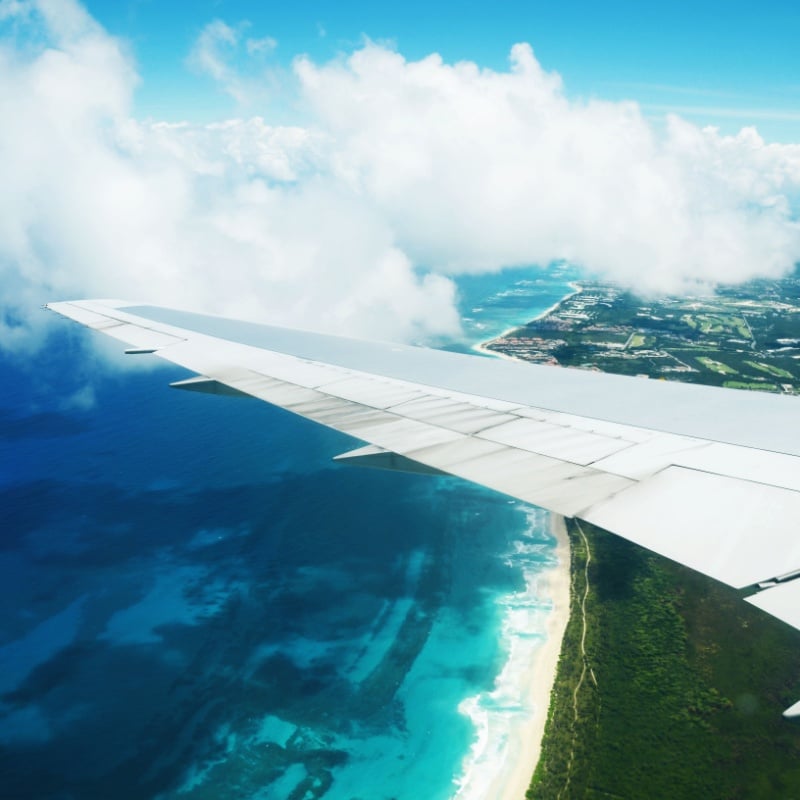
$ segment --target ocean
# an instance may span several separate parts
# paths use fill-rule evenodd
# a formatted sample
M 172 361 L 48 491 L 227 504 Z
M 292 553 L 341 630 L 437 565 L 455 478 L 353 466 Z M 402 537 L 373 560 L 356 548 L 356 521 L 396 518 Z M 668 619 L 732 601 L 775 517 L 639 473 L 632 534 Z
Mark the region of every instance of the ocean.
M 508 661 L 514 636 L 540 637 L 549 605 L 530 591 L 537 573 L 555 562 L 546 513 L 456 479 L 392 473 L 335 464 L 330 458 L 355 446 L 352 440 L 254 400 L 175 393 L 166 384 L 187 375 L 154 359 L 123 357 L 119 345 L 65 322 L 36 355 L 0 357 L 0 597 L 0 797 L 33 799 L 340 800 L 472 799 L 475 776 L 502 758 L 502 719 L 515 713 L 514 688 L 526 665 Z M 518 272 L 459 280 L 465 337 L 449 346 L 461 350 L 535 316 L 567 293 L 572 274 L 562 271 Z

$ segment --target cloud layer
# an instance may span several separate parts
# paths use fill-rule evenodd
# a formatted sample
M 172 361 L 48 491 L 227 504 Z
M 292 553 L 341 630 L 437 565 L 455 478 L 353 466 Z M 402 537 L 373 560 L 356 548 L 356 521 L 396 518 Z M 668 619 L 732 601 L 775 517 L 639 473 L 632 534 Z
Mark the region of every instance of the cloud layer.
M 672 291 L 707 283 L 741 280 L 755 274 L 775 275 L 791 267 L 800 252 L 800 241 L 790 202 L 800 182 L 800 147 L 767 146 L 751 128 L 729 138 L 670 116 L 664 132 L 658 135 L 633 103 L 577 102 L 566 100 L 558 76 L 543 71 L 528 44 L 512 48 L 510 72 L 499 74 L 465 63 L 446 66 L 436 55 L 412 64 L 398 54 L 370 44 L 340 64 L 318 66 L 302 59 L 296 64 L 305 95 L 321 124 L 335 138 L 338 174 L 368 196 L 392 226 L 402 247 L 415 259 L 451 272 L 492 270 L 502 265 L 570 260 L 645 290 Z
M 0 201 L 0 343 L 5 349 L 32 343 L 31 331 L 46 317 L 33 308 L 45 300 L 88 295 L 121 296 L 259 319 L 384 338 L 415 339 L 456 333 L 455 288 L 448 276 L 567 259 L 644 291 L 675 291 L 785 272 L 800 258 L 800 231 L 794 218 L 800 178 L 800 145 L 766 145 L 752 128 L 727 138 L 674 117 L 656 131 L 633 103 L 574 102 L 565 95 L 558 75 L 542 70 L 528 44 L 514 45 L 507 73 L 484 70 L 472 63 L 444 64 L 436 54 L 412 63 L 386 47 L 370 43 L 332 63 L 320 64 L 299 57 L 280 91 L 291 91 L 303 125 L 276 127 L 255 116 L 205 126 L 134 119 L 132 104 L 138 80 L 131 54 L 70 0 L 0 1 L 0 173 L 4 178 Z M 191 59 L 231 93 L 244 92 L 253 79 L 238 80 L 235 63 L 249 55 L 263 58 L 276 44 L 215 20 L 201 35 Z

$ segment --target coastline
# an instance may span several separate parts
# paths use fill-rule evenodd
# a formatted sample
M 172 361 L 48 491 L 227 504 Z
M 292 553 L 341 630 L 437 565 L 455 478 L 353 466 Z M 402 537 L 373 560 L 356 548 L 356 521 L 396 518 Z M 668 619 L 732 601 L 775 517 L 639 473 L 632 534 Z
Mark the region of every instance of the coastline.
M 524 714 L 518 719 L 510 732 L 505 768 L 498 777 L 488 796 L 495 797 L 499 800 L 523 800 L 538 762 L 552 691 L 554 685 L 563 637 L 569 620 L 570 604 L 570 560 L 569 543 L 564 516 L 550 513 L 550 531 L 556 540 L 556 565 L 541 575 L 537 583 L 537 595 L 551 599 L 552 609 L 548 614 L 545 639 L 538 648 L 531 663 L 523 693 Z
M 465 763 L 466 769 L 453 796 L 454 800 L 524 800 L 538 762 L 564 635 L 569 620 L 570 604 L 570 552 L 565 522 L 561 515 L 549 514 L 549 531 L 556 541 L 554 564 L 526 575 L 526 590 L 515 601 L 508 624 L 513 631 L 510 655 L 491 693 L 468 698 L 459 707 L 459 711 L 472 718 L 479 735 Z
M 472 345 L 471 349 L 482 354 L 513 361 L 519 360 L 511 356 L 488 349 L 486 345 L 499 339 L 504 338 L 514 331 L 521 327 L 521 325 L 516 325 L 506 329 L 496 336 L 489 340 Z M 537 315 L 531 318 L 530 322 L 541 320 L 553 313 L 562 303 L 582 292 L 583 288 L 579 282 L 575 281 L 571 281 L 567 284 L 573 291 L 567 294 Z
M 478 698 L 469 698 L 459 709 L 478 723 L 479 739 L 473 749 L 473 768 L 485 759 L 495 762 L 479 779 L 474 770 L 468 769 L 453 800 L 470 800 L 488 797 L 498 800 L 524 800 L 539 760 L 552 693 L 555 683 L 563 639 L 570 617 L 571 585 L 570 548 L 565 519 L 561 515 L 549 513 L 549 530 L 555 541 L 555 564 L 531 577 L 526 576 L 526 595 L 536 598 L 536 602 L 549 603 L 544 623 L 532 630 L 530 619 L 525 631 L 518 631 L 525 638 L 512 643 L 512 652 L 493 693 L 500 700 L 511 701 L 516 710 L 500 737 L 499 746 L 492 752 L 486 752 L 492 726 L 477 712 Z M 487 349 L 485 345 L 504 337 L 520 327 L 516 324 L 489 340 L 472 345 L 472 350 L 488 356 L 514 361 L 519 360 L 511 356 Z M 567 285 L 573 290 L 530 319 L 539 321 L 556 311 L 563 302 L 583 291 L 580 283 L 572 281 Z M 513 664 L 525 664 L 520 674 L 507 675 Z M 499 687 L 513 682 L 510 693 Z M 498 739 L 496 730 L 491 738 Z

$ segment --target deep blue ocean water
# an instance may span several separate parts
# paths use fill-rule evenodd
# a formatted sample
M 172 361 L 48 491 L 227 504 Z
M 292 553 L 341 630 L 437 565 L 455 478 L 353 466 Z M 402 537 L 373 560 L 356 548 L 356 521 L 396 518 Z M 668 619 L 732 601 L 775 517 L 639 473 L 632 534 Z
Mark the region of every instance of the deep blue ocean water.
M 133 366 L 118 344 L 100 339 L 65 320 L 45 347 L 33 356 L 0 358 L 0 798 L 136 798 L 325 800 L 451 798 L 470 758 L 482 705 L 490 712 L 492 690 L 509 652 L 507 610 L 524 591 L 529 573 L 553 561 L 545 514 L 455 479 L 388 473 L 333 464 L 331 457 L 354 446 L 354 441 L 256 401 L 173 392 L 166 384 L 187 375 L 181 370 L 141 356 Z M 463 348 L 536 314 L 567 292 L 565 274 L 507 274 L 461 281 L 466 338 L 454 346 Z M 465 699 L 474 698 L 472 717 L 462 712 Z

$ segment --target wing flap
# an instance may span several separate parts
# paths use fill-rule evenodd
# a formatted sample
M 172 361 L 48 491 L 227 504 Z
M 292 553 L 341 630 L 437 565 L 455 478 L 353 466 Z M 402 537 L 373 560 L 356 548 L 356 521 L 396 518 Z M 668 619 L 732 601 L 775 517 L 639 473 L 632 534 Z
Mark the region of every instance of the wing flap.
M 507 422 L 478 433 L 478 437 L 516 447 L 536 453 L 565 460 L 584 466 L 631 446 L 633 442 L 620 438 L 614 438 L 600 435 L 578 428 L 530 419 L 516 417 Z
M 745 587 L 787 572 L 800 564 L 800 538 L 796 534 L 795 525 L 800 516 L 800 493 L 777 487 L 680 467 L 671 466 L 631 488 L 625 493 L 595 506 L 581 516 L 588 521 L 737 588 Z
M 427 394 L 418 398 L 389 408 L 393 413 L 437 425 L 444 423 L 453 429 L 466 434 L 473 434 L 515 419 L 511 414 L 496 411 L 472 403 Z
M 759 451 L 753 448 L 744 448 L 718 443 L 710 443 L 704 447 L 688 450 L 675 460 L 679 464 L 693 469 L 720 474 L 749 481 L 768 484 L 800 492 L 800 459 L 779 453 Z
M 605 457 L 594 464 L 597 468 L 635 480 L 642 480 L 659 472 L 672 465 L 682 463 L 686 453 L 695 449 L 707 447 L 708 443 L 701 440 L 669 434 L 651 432 L 648 439 L 640 440 L 636 445 Z

